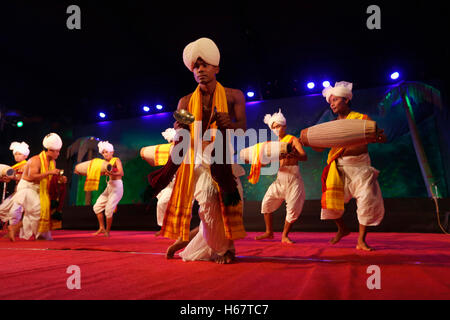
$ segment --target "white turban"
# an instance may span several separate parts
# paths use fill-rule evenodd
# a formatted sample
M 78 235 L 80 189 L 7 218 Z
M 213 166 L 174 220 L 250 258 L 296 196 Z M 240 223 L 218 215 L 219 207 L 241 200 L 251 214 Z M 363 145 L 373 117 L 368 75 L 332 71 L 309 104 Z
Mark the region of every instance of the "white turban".
M 55 133 L 51 133 L 47 135 L 46 135 L 43 141 L 43 144 L 44 148 L 54 150 L 60 150 L 62 146 L 62 141 L 60 137 Z
M 113 152 L 114 150 L 114 148 L 112 144 L 111 144 L 107 141 L 102 141 L 98 143 L 98 147 L 100 155 L 105 149 L 108 152 Z
M 176 133 L 176 130 L 173 128 L 168 128 L 163 132 L 161 133 L 165 139 L 169 142 L 172 142 Z
M 285 126 L 286 124 L 286 120 L 284 116 L 281 112 L 281 109 L 279 109 L 279 112 L 272 115 L 268 114 L 265 115 L 264 119 L 264 123 L 266 123 L 272 130 L 272 124 L 275 122 L 281 125 Z
M 20 142 L 12 142 L 10 146 L 10 151 L 11 149 L 14 155 L 17 152 L 23 155 L 28 156 L 30 152 L 28 144 L 24 142 L 18 143 Z
M 192 72 L 193 71 L 193 67 L 196 62 L 198 58 L 201 58 L 207 63 L 214 66 L 218 66 L 220 59 L 220 53 L 218 48 L 212 40 L 208 38 L 202 38 L 190 43 L 184 48 L 183 55 L 183 59 L 184 63 L 188 69 Z
M 329 97 L 332 95 L 339 97 L 347 98 L 351 100 L 352 98 L 352 83 L 351 83 L 344 81 L 339 81 L 341 82 L 336 82 L 334 87 L 330 86 L 324 89 L 323 89 L 322 93 L 328 103 L 329 103 Z

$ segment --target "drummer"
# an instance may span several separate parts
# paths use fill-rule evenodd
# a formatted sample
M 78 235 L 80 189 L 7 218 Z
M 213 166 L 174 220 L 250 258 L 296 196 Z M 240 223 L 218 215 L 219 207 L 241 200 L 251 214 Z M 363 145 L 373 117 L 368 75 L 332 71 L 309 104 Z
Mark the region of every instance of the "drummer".
M 307 161 L 307 156 L 300 142 L 296 137 L 286 134 L 286 120 L 280 109 L 279 112 L 272 115 L 266 114 L 264 121 L 275 134 L 280 142 L 286 142 L 292 145 L 294 151 L 280 157 L 280 167 L 277 175 L 277 179 L 273 182 L 267 191 L 263 199 L 261 212 L 264 216 L 266 230 L 264 234 L 255 237 L 256 240 L 273 239 L 273 214 L 281 205 L 286 200 L 286 217 L 281 242 L 290 244 L 294 242 L 288 236 L 293 223 L 298 219 L 303 208 L 305 197 L 305 190 L 303 181 L 299 170 L 298 161 Z M 260 166 L 260 163 L 252 163 L 252 169 L 249 178 L 249 183 L 256 183 L 255 174 L 259 175 L 259 170 L 254 170 L 254 166 Z
M 342 237 L 347 236 L 350 232 L 343 222 L 344 204 L 352 198 L 356 199 L 359 228 L 359 235 L 356 249 L 368 251 L 374 250 L 366 242 L 367 226 L 379 226 L 384 216 L 384 204 L 380 188 L 377 179 L 379 171 L 372 167 L 366 144 L 348 147 L 333 148 L 329 151 L 327 164 L 322 175 L 322 181 L 321 220 L 334 220 L 338 228 L 337 235 L 329 242 L 336 245 Z M 332 86 L 325 88 L 322 92 L 331 109 L 338 119 L 357 119 L 370 120 L 369 116 L 350 110 L 352 95 L 352 83 L 341 81 Z M 376 142 L 385 142 L 386 138 L 381 129 Z M 323 151 L 324 149 L 313 149 L 317 151 Z
M 103 234 L 107 237 L 109 237 L 113 218 L 113 214 L 116 210 L 116 208 L 123 195 L 123 185 L 122 178 L 124 174 L 122 164 L 120 159 L 116 157 L 113 157 L 114 153 L 114 146 L 107 141 L 102 141 L 98 143 L 99 153 L 101 153 L 105 160 L 109 162 L 113 166 L 114 170 L 106 172 L 108 182 L 105 190 L 99 197 L 94 205 L 93 209 L 97 217 L 99 224 L 99 229 L 93 234 L 96 235 Z M 104 215 L 106 216 L 106 228 L 105 230 Z

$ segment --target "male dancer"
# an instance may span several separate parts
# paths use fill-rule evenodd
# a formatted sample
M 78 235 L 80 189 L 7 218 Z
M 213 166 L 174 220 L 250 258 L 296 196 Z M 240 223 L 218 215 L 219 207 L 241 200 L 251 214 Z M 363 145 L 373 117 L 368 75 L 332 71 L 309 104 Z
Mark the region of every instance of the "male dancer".
M 115 210 L 123 195 L 123 185 L 122 178 L 124 174 L 121 160 L 117 157 L 113 157 L 114 153 L 114 146 L 107 141 L 102 141 L 98 143 L 99 153 L 101 153 L 105 160 L 109 162 L 114 168 L 111 172 L 107 172 L 108 180 L 106 189 L 103 192 L 98 198 L 94 205 L 93 210 L 97 217 L 99 223 L 99 227 L 98 231 L 94 233 L 94 235 L 103 234 L 107 237 L 109 237 Z M 104 217 L 106 215 L 106 228 L 105 230 Z
M 191 146 L 187 157 L 191 157 L 190 163 L 184 162 L 178 168 L 173 192 L 166 211 L 161 232 L 163 236 L 178 239 L 173 246 L 180 248 L 187 246 L 180 254 L 184 261 L 203 260 L 210 260 L 219 263 L 232 263 L 235 258 L 234 240 L 244 237 L 245 233 L 242 220 L 242 198 L 239 194 L 236 179 L 232 173 L 231 164 L 210 164 L 204 161 L 197 165 L 193 146 L 198 142 L 197 136 L 202 135 L 209 129 L 216 129 L 224 133 L 226 129 L 246 129 L 245 100 L 243 93 L 238 89 L 224 88 L 216 79 L 216 75 L 219 71 L 220 53 L 215 43 L 207 38 L 201 38 L 186 46 L 183 53 L 183 60 L 186 66 L 193 74 L 198 86 L 194 92 L 180 99 L 177 110 L 185 109 L 194 115 L 196 121 L 188 127 L 175 121 L 174 129 L 189 128 L 190 132 Z M 193 198 L 199 202 L 199 214 L 201 221 L 199 230 L 196 234 L 189 229 Z M 203 144 L 202 150 L 208 146 Z M 218 112 L 214 113 L 214 107 Z
M 356 198 L 359 227 L 359 235 L 356 249 L 368 251 L 374 250 L 366 243 L 367 227 L 379 225 L 384 216 L 384 204 L 380 188 L 377 179 L 379 171 L 371 166 L 367 144 L 342 148 L 333 148 L 329 151 L 327 164 L 322 177 L 323 188 L 321 218 L 322 220 L 329 219 L 334 220 L 338 228 L 337 234 L 330 242 L 335 245 L 343 237 L 351 233 L 344 224 L 342 217 L 344 210 L 344 204 L 352 198 Z M 352 83 L 342 81 L 323 90 L 323 94 L 331 109 L 337 115 L 337 119 L 355 119 L 370 120 L 369 116 L 350 110 L 350 102 L 353 96 L 352 91 Z M 385 142 L 386 138 L 381 130 L 376 142 Z
M 51 233 L 50 200 L 48 189 L 51 175 L 61 175 L 62 171 L 55 168 L 55 161 L 58 157 L 62 146 L 62 139 L 55 133 L 49 133 L 43 140 L 44 151 L 30 159 L 24 168 L 22 177 L 17 187 L 17 191 L 13 198 L 14 205 L 11 210 L 11 217 L 8 232 L 10 240 L 15 241 L 14 236 L 20 225 L 23 210 L 24 212 L 22 223 L 23 225 L 20 231 L 20 237 L 27 240 L 34 235 L 36 239 L 52 240 Z
M 281 242 L 284 243 L 294 243 L 288 236 L 294 222 L 298 219 L 303 208 L 305 197 L 305 193 L 304 184 L 299 170 L 298 161 L 307 161 L 307 156 L 300 142 L 296 137 L 286 134 L 286 120 L 280 109 L 279 112 L 272 115 L 268 114 L 265 116 L 264 121 L 269 127 L 278 137 L 279 141 L 286 142 L 292 145 L 294 151 L 280 157 L 280 167 L 278 171 L 277 178 L 271 185 L 267 191 L 263 199 L 261 212 L 264 216 L 266 230 L 264 234 L 255 237 L 256 240 L 269 239 L 273 239 L 273 212 L 279 208 L 283 201 L 286 201 L 286 217 Z

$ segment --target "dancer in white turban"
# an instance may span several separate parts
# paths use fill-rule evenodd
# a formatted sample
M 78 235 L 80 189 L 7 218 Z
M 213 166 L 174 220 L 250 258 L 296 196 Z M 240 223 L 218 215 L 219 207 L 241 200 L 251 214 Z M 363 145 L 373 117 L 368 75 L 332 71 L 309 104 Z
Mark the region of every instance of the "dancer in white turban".
M 296 137 L 286 134 L 286 119 L 280 110 L 272 115 L 268 114 L 264 117 L 264 121 L 274 133 L 278 136 L 278 140 L 292 145 L 294 151 L 280 158 L 280 167 L 278 171 L 277 178 L 271 185 L 267 191 L 263 199 L 261 212 L 264 216 L 266 230 L 264 234 L 255 237 L 256 240 L 273 239 L 273 214 L 281 205 L 285 200 L 286 204 L 286 217 L 281 240 L 282 243 L 294 243 L 288 236 L 294 222 L 298 219 L 303 208 L 305 197 L 305 193 L 304 184 L 299 170 L 298 161 L 307 161 L 307 156 L 300 142 Z M 249 177 L 250 182 L 258 180 L 253 177 Z
M 97 217 L 99 224 L 99 230 L 93 234 L 95 235 L 104 234 L 106 237 L 110 236 L 110 232 L 113 220 L 113 215 L 116 210 L 118 204 L 122 198 L 123 194 L 123 185 L 122 178 L 124 174 L 121 160 L 114 156 L 114 148 L 112 144 L 107 141 L 102 141 L 98 143 L 99 152 L 104 158 L 107 161 L 113 166 L 112 172 L 107 172 L 107 186 L 103 193 L 98 198 L 94 205 L 93 210 Z M 106 229 L 104 220 L 106 216 Z
M 34 235 L 36 239 L 52 240 L 51 232 L 52 228 L 52 223 L 50 213 L 50 205 L 49 186 L 50 176 L 55 175 L 61 176 L 61 179 L 66 181 L 66 177 L 62 176 L 62 171 L 55 168 L 55 161 L 58 157 L 62 146 L 62 139 L 55 133 L 50 133 L 44 138 L 43 143 L 45 150 L 30 159 L 24 168 L 22 177 L 17 187 L 17 191 L 13 198 L 14 205 L 11 210 L 10 224 L 8 228 L 9 238 L 13 241 L 16 232 L 20 226 L 20 220 L 24 211 L 20 233 L 20 237 L 28 240 Z
M 16 162 L 17 163 L 11 167 L 15 170 L 15 175 L 13 179 L 16 183 L 15 189 L 17 189 L 17 185 L 20 180 L 25 166 L 27 162 L 26 160 L 30 152 L 28 144 L 24 142 L 12 142 L 10 146 L 10 150 L 12 150 L 12 153 Z M 4 199 L 0 206 L 0 219 L 3 224 L 3 231 L 7 231 L 7 225 L 9 221 L 10 217 L 10 212 L 12 208 L 13 204 L 12 200 L 15 192 Z M 5 180 L 4 187 L 6 189 L 6 182 L 10 182 Z
M 329 153 L 326 167 L 323 176 L 323 184 L 321 219 L 330 219 L 334 220 L 338 228 L 337 234 L 330 242 L 335 245 L 340 239 L 350 233 L 344 224 L 342 217 L 344 210 L 344 205 L 352 198 L 356 198 L 359 227 L 359 236 L 356 248 L 362 250 L 369 251 L 373 250 L 366 242 L 367 226 L 378 226 L 384 217 L 384 204 L 380 188 L 377 179 L 379 171 L 371 166 L 367 144 L 341 148 L 332 148 Z M 367 115 L 352 111 L 350 107 L 350 102 L 353 96 L 352 91 L 352 83 L 342 81 L 336 83 L 334 87 L 329 87 L 323 90 L 323 94 L 331 109 L 337 115 L 337 119 L 356 119 L 371 120 Z M 377 142 L 385 142 L 386 138 L 381 130 Z
M 231 263 L 235 258 L 234 240 L 239 239 L 245 236 L 245 231 L 242 220 L 242 196 L 239 200 L 238 184 L 232 172 L 231 164 L 203 163 L 199 165 L 182 163 L 177 170 L 173 191 L 164 218 L 161 235 L 177 240 L 167 251 L 167 257 L 171 258 L 176 251 L 185 248 L 180 254 L 184 261 L 203 260 L 210 260 L 219 263 Z M 246 129 L 245 98 L 241 90 L 225 88 L 215 79 L 219 71 L 220 53 L 218 47 L 211 39 L 201 38 L 185 46 L 183 53 L 183 60 L 186 66 L 193 74 L 198 86 L 194 92 L 180 99 L 177 110 L 185 109 L 193 114 L 196 121 L 189 126 L 191 134 L 191 146 L 195 145 L 197 136 L 203 136 L 207 129 L 216 128 L 222 132 L 228 129 Z M 199 202 L 200 231 L 194 234 L 190 232 L 190 220 L 192 208 L 192 202 L 195 198 Z M 187 128 L 182 124 L 175 121 L 174 128 Z M 155 177 L 155 186 L 161 180 Z M 217 108 L 217 112 L 213 113 L 213 108 Z M 169 167 L 175 165 L 168 162 Z M 221 203 L 221 199 L 227 201 Z

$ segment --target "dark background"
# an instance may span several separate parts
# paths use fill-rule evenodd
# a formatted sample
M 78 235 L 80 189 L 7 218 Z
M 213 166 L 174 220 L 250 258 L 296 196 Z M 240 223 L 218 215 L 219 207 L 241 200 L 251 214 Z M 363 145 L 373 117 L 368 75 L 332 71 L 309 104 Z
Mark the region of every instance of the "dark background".
M 448 98 L 447 65 L 450 57 L 447 33 L 449 18 L 443 1 L 391 1 L 379 2 L 357 1 L 281 1 L 266 3 L 257 1 L 243 2 L 200 2 L 190 3 L 143 1 L 104 2 L 100 1 L 13 1 L 0 4 L 0 105 L 4 115 L 9 112 L 8 123 L 3 124 L 2 136 L 14 137 L 14 122 L 18 116 L 25 122 L 24 131 L 29 123 L 41 123 L 56 129 L 76 124 L 96 121 L 99 110 L 106 111 L 109 119 L 119 119 L 141 115 L 141 106 L 146 104 L 152 107 L 159 103 L 165 106 L 164 111 L 174 110 L 180 97 L 195 89 L 192 75 L 183 64 L 182 51 L 188 43 L 200 37 L 210 37 L 216 42 L 221 52 L 221 67 L 220 80 L 228 86 L 257 92 L 257 99 L 269 99 L 307 94 L 306 81 L 315 80 L 319 93 L 322 80 L 328 79 L 332 82 L 343 80 L 352 81 L 356 90 L 387 84 L 392 70 L 400 70 L 403 79 L 427 82 L 441 90 L 445 102 Z M 81 30 L 69 30 L 66 26 L 67 6 L 75 4 L 81 7 Z M 366 27 L 367 7 L 375 3 L 381 8 L 381 30 L 370 30 Z

